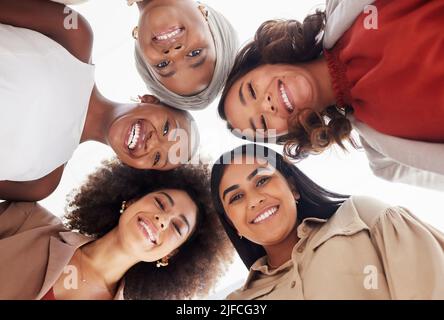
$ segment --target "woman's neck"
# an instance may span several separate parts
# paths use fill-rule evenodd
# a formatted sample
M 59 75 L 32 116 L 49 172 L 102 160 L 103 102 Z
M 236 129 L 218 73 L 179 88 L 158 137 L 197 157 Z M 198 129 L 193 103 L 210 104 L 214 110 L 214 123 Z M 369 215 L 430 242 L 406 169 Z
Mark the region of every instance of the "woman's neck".
M 264 248 L 267 254 L 268 262 L 270 267 L 275 268 L 279 267 L 286 262 L 291 259 L 291 256 L 294 246 L 298 243 L 299 239 L 297 235 L 297 227 L 295 227 L 291 233 L 282 241 L 276 244 L 272 245 L 268 245 L 264 246 Z
M 86 245 L 81 248 L 85 263 L 88 267 L 93 270 L 95 274 L 100 275 L 108 288 L 116 289 L 118 284 L 128 270 L 140 261 L 139 261 L 128 254 L 125 250 L 117 235 L 117 230 L 114 229 L 103 237 Z
M 323 55 L 322 57 L 306 64 L 305 63 L 305 67 L 316 80 L 316 83 L 319 94 L 317 101 L 319 105 L 314 107 L 319 111 L 323 110 L 327 106 L 335 105 L 336 101 L 335 92 L 334 92 L 332 79 L 329 70 L 327 61 Z
M 138 104 L 125 104 L 112 101 L 104 97 L 99 91 L 95 85 L 90 98 L 87 115 L 80 142 L 81 143 L 88 141 L 94 141 L 106 144 L 108 144 L 108 133 L 112 124 L 117 118 L 135 108 Z

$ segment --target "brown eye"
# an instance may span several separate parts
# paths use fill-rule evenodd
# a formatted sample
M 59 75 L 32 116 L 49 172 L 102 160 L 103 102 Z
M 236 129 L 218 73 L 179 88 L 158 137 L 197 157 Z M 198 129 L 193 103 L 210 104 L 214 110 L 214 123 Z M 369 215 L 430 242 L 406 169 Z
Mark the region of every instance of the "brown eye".
M 251 97 L 252 95 L 252 98 L 256 100 L 256 94 L 251 82 L 248 83 L 248 87 Z
M 175 223 L 172 223 L 173 226 L 176 231 L 179 235 L 180 236 L 182 236 L 179 226 Z
M 187 56 L 192 57 L 196 57 L 200 55 L 201 55 L 202 51 L 202 49 L 198 49 L 194 50 L 187 54 Z
M 154 198 L 158 207 L 163 211 L 165 210 L 165 207 L 162 202 L 159 198 L 156 197 Z
M 259 187 L 267 183 L 271 178 L 272 177 L 264 177 L 260 179 L 259 179 L 257 183 L 256 184 L 257 187 Z
M 168 61 L 164 61 L 160 62 L 161 63 L 155 65 L 156 68 L 161 69 L 165 68 L 171 63 Z
M 154 163 L 153 161 L 153 166 L 156 166 L 159 162 L 161 157 L 159 152 L 157 152 L 155 156 Z
M 243 196 L 242 194 L 238 194 L 234 195 L 234 196 L 230 198 L 229 203 L 230 204 L 231 204 L 236 201 L 240 200 Z
M 268 130 L 268 129 L 266 121 L 264 116 L 262 114 L 261 116 L 261 122 L 263 126 L 265 132 L 266 131 Z
M 166 136 L 169 133 L 170 129 L 170 124 L 168 120 L 167 120 L 164 125 L 162 134 L 164 135 L 162 136 Z

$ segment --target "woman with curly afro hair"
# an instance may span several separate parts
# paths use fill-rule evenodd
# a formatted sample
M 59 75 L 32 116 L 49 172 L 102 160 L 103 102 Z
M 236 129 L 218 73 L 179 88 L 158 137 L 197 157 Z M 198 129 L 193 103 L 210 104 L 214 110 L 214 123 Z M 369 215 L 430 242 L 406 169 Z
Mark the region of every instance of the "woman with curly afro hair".
M 326 10 L 307 16 L 302 23 L 295 20 L 273 20 L 264 22 L 257 31 L 253 40 L 239 52 L 219 104 L 219 115 L 228 122 L 228 127 L 241 130 L 241 135 L 253 140 L 255 137 L 273 139 L 278 144 L 283 144 L 286 156 L 296 159 L 320 153 L 334 144 L 344 148 L 346 140 L 356 148 L 360 145 L 352 139 L 351 132 L 356 129 L 374 174 L 385 179 L 444 191 L 444 132 L 443 128 L 444 110 L 444 63 L 442 57 L 444 38 L 440 30 L 444 16 L 444 2 L 411 0 L 400 1 L 378 0 L 326 0 Z
M 143 299 L 188 299 L 202 297 L 208 294 L 224 271 L 227 262 L 231 261 L 232 249 L 212 207 L 209 185 L 209 173 L 205 165 L 185 166 L 166 172 L 130 168 L 118 162 L 108 162 L 89 177 L 85 184 L 73 192 L 68 203 L 64 223 L 36 203 L 5 202 L 0 204 L 0 299 Z

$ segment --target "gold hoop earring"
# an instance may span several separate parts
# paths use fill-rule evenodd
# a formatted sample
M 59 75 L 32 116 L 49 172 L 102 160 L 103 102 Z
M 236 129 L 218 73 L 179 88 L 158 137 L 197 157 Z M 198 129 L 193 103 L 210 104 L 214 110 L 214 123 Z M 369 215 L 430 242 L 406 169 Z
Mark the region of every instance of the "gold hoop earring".
M 123 214 L 124 210 L 125 212 L 126 206 L 126 201 L 123 201 L 121 206 L 120 213 L 121 214 Z
M 156 266 L 157 268 L 169 266 L 167 265 L 169 264 L 168 257 L 163 257 L 162 259 L 157 261 L 156 264 Z
M 241 235 L 238 236 L 240 237 L 238 238 L 243 239 L 243 236 Z
M 299 204 L 299 200 L 295 199 L 296 206 Z
M 138 26 L 134 27 L 134 28 L 132 32 L 132 36 L 136 41 L 138 38 Z

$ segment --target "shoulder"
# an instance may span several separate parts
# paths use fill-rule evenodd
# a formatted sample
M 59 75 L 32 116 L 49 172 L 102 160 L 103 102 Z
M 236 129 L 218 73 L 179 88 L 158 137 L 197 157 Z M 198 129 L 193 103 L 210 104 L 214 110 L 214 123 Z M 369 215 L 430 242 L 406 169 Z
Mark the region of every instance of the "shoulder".
M 64 10 L 65 15 L 62 28 L 60 28 L 61 35 L 59 36 L 64 38 L 64 40 L 55 40 L 62 45 L 75 57 L 85 63 L 90 63 L 94 39 L 94 35 L 91 27 L 88 21 L 81 14 L 66 6 Z
M 244 292 L 243 287 L 240 288 L 230 293 L 225 299 L 226 300 L 245 300 L 245 290 Z
M 376 0 L 327 0 L 326 5 L 326 13 L 327 21 L 324 36 L 324 47 L 327 49 L 331 49 L 342 36 L 352 25 L 359 15 L 362 14 L 364 8 Z
M 9 236 L 29 230 L 45 226 L 58 225 L 62 221 L 36 202 L 7 202 L 6 205 L 2 202 L 2 206 L 6 207 L 0 213 L 0 238 L 4 238 Z
M 366 196 L 353 196 L 343 203 L 339 211 L 344 211 L 348 213 L 355 212 L 364 223 L 371 229 L 378 221 L 381 217 L 385 215 L 390 208 L 395 208 L 392 205 L 378 199 L 372 197 Z
M 57 187 L 61 179 L 64 170 L 64 166 L 60 166 L 60 167 L 44 177 L 37 180 L 27 181 L 0 181 L 0 199 L 6 200 L 17 201 L 29 201 L 29 202 L 42 200 L 50 195 Z
M 60 223 L 60 219 L 55 216 L 49 211 L 38 203 L 36 202 L 12 202 L 7 209 L 8 214 L 11 216 L 16 215 L 25 217 L 24 225 L 30 224 L 35 225 L 41 224 L 44 225 L 56 224 Z

